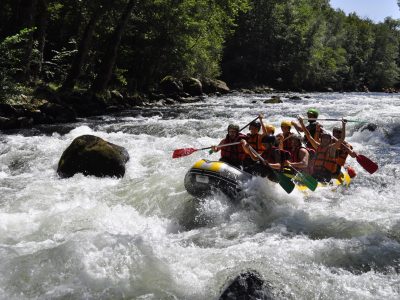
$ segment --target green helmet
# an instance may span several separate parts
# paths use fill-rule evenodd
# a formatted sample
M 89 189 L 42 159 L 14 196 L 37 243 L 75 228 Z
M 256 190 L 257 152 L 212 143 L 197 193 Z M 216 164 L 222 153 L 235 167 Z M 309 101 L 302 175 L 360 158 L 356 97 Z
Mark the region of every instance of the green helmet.
M 307 114 L 310 114 L 316 117 L 318 117 L 319 114 L 318 110 L 317 110 L 313 108 L 309 109 L 307 112 Z

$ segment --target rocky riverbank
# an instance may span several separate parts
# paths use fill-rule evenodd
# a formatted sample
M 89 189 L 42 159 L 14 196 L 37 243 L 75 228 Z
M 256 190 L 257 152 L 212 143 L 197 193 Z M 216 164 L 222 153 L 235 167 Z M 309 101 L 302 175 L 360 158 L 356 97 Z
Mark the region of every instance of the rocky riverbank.
M 224 81 L 212 79 L 205 79 L 201 80 L 189 77 L 177 79 L 171 76 L 167 76 L 160 82 L 159 89 L 153 92 L 132 94 L 125 92 L 114 90 L 108 90 L 101 94 L 95 94 L 88 91 L 60 91 L 53 89 L 46 85 L 41 85 L 36 88 L 30 96 L 22 95 L 10 101 L 6 101 L 0 104 L 0 130 L 27 128 L 40 124 L 49 124 L 75 122 L 77 117 L 84 117 L 105 114 L 140 107 L 171 105 L 201 101 L 207 96 L 214 95 L 222 95 L 232 92 Z

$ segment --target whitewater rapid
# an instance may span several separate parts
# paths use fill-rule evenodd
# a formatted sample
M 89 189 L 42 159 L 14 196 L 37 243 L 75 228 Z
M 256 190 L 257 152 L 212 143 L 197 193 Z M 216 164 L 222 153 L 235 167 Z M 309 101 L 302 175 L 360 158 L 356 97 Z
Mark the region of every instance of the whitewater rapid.
M 270 285 L 279 299 L 400 299 L 400 97 L 395 94 L 330 93 L 301 95 L 303 100 L 291 100 L 282 94 L 282 104 L 263 104 L 272 95 L 250 95 L 234 94 L 222 97 L 210 97 L 201 102 L 173 107 L 155 107 L 129 111 L 122 114 L 83 119 L 76 123 L 59 126 L 51 125 L 0 135 L 0 299 L 218 299 L 227 281 L 245 270 L 256 270 Z M 171 156 L 174 149 L 189 147 L 200 148 L 216 144 L 225 136 L 227 125 L 232 122 L 243 126 L 261 113 L 265 113 L 265 121 L 278 127 L 283 118 L 291 120 L 311 107 L 320 110 L 320 118 L 345 118 L 376 123 L 376 131 L 361 130 L 362 124 L 348 123 L 347 140 L 360 153 L 378 163 L 380 169 L 371 176 L 352 157 L 347 161 L 358 173 L 349 188 L 324 188 L 305 194 L 296 190 L 288 195 L 276 184 L 257 178 L 246 186 L 249 196 L 238 205 L 234 205 L 222 195 L 214 195 L 199 203 L 186 193 L 183 183 L 184 175 L 194 162 L 202 158 L 217 160 L 220 156 L 203 150 L 175 160 Z M 126 148 L 130 155 L 124 179 L 86 177 L 80 174 L 68 179 L 60 179 L 56 173 L 59 157 L 73 139 L 84 134 L 92 134 Z M 330 130 L 340 122 L 324 122 L 324 127 Z

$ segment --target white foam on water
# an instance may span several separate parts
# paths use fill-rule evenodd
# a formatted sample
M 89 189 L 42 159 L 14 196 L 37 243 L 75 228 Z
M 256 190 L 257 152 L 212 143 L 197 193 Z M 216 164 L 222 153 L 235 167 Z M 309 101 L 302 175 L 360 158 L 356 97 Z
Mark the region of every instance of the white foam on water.
M 187 104 L 180 107 L 144 109 L 141 115 L 120 117 L 114 116 L 84 120 L 66 135 L 0 135 L 0 299 L 63 298 L 216 299 L 228 280 L 249 269 L 257 270 L 282 298 L 305 299 L 397 299 L 400 295 L 399 281 L 400 241 L 400 205 L 398 200 L 400 171 L 399 150 L 400 103 L 395 95 L 375 94 L 333 94 L 310 94 L 310 98 L 294 101 L 283 98 L 283 104 L 264 104 L 261 100 L 270 96 L 236 95 L 206 99 L 206 103 Z M 228 123 L 245 125 L 261 112 L 265 113 L 265 121 L 276 125 L 278 134 L 281 120 L 290 119 L 312 107 L 318 108 L 321 118 L 345 118 L 370 122 L 379 125 L 374 132 L 360 129 L 363 124 L 348 123 L 347 139 L 358 152 L 377 162 L 380 169 L 371 176 L 353 158 L 347 161 L 358 173 L 349 188 L 322 188 L 304 193 L 296 190 L 289 195 L 277 184 L 258 178 L 246 184 L 247 197 L 235 204 L 219 193 L 198 202 L 186 193 L 183 183 L 185 172 L 199 159 L 217 160 L 220 153 L 208 154 L 207 150 L 195 152 L 185 157 L 172 159 L 173 150 L 183 148 L 201 148 L 217 144 L 225 136 Z M 90 133 L 125 148 L 130 155 L 124 178 L 96 178 L 79 174 L 67 179 L 60 179 L 56 172 L 59 158 L 75 137 Z M 341 122 L 324 122 L 324 127 L 329 131 Z

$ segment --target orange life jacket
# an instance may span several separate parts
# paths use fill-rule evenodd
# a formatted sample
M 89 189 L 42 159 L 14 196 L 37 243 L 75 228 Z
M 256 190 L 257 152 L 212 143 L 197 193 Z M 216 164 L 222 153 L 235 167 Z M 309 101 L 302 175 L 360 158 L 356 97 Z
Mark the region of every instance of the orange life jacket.
M 243 149 L 241 144 L 237 144 L 239 145 L 234 145 L 223 147 L 221 149 L 221 156 L 222 158 L 226 158 L 233 161 L 243 161 L 246 155 L 246 154 Z M 228 137 L 228 134 L 226 137 L 220 144 L 225 144 L 238 142 L 242 139 L 247 137 L 239 133 L 239 136 L 238 136 L 234 139 L 233 140 Z
M 261 134 L 257 134 L 253 135 L 248 134 L 246 139 L 248 144 L 261 155 L 265 148 L 262 143 L 262 136 Z
M 336 152 L 336 163 L 340 166 L 344 166 L 346 160 L 348 156 L 348 152 L 347 151 L 343 145 L 341 145 L 341 146 Z M 349 144 L 346 142 L 343 143 L 349 148 L 352 149 L 353 147 Z
M 337 168 L 336 158 L 334 157 L 330 157 L 328 147 L 323 147 L 319 146 L 316 150 L 315 160 L 314 161 L 313 168 L 313 172 L 324 171 L 322 170 L 327 170 L 333 174 L 336 172 Z

